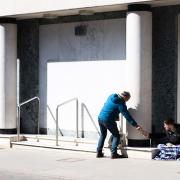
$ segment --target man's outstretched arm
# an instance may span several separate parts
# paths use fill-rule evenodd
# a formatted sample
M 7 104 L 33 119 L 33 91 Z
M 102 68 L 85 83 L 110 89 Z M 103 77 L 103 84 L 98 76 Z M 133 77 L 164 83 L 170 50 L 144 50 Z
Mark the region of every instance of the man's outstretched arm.
M 122 114 L 124 117 L 128 122 L 129 123 L 136 128 L 138 128 L 139 127 L 137 123 L 133 118 L 127 109 L 126 105 L 124 105 L 120 106 L 120 109 L 119 109 Z
M 137 129 L 140 133 L 141 134 L 145 137 L 148 138 L 148 133 L 144 130 L 143 129 L 140 125 L 137 124 L 137 123 L 131 115 L 127 109 L 126 105 L 124 105 L 120 107 L 120 111 L 125 118 L 128 122 L 129 123 L 134 127 L 136 128 L 136 131 Z

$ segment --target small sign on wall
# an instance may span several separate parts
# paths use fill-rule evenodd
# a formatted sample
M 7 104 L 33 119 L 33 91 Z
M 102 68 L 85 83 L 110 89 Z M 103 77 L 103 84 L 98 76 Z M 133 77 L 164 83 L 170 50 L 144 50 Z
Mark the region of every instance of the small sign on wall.
M 75 26 L 75 35 L 78 36 L 85 36 L 87 33 L 87 25 L 77 25 L 79 26 Z

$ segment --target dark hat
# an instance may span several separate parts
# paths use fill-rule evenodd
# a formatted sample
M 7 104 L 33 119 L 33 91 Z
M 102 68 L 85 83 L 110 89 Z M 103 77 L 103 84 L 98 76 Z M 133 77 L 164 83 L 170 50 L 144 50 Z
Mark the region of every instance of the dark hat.
M 122 95 L 120 96 L 131 97 L 130 93 L 126 91 L 124 91 L 120 94 Z

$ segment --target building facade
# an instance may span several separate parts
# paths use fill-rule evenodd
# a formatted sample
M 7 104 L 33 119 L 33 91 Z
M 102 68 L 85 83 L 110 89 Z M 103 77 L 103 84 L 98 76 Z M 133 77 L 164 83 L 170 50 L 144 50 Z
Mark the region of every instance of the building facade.
M 177 123 L 180 123 L 180 112 L 179 108 L 180 100 L 180 65 L 179 61 L 180 21 L 179 17 L 180 9 L 180 2 L 176 0 L 112 0 L 85 2 L 80 0 L 52 1 L 47 0 L 41 1 L 28 0 L 28 1 L 15 0 L 10 2 L 5 0 L 0 11 L 0 79 L 0 127 L 1 133 L 16 133 L 16 116 L 17 103 L 25 101 L 36 96 L 40 97 L 40 132 L 44 134 L 53 134 L 55 130 L 56 110 L 57 105 L 62 103 L 67 100 L 74 98 L 78 98 L 79 102 L 79 132 L 82 133 L 82 125 L 84 125 L 85 136 L 93 138 L 96 137 L 97 133 L 91 120 L 93 119 L 97 125 L 97 116 L 104 102 L 109 94 L 126 90 L 131 92 L 132 97 L 128 105 L 129 110 L 139 124 L 143 126 L 148 132 L 162 132 L 163 126 L 163 122 L 167 117 L 171 117 L 175 119 Z M 26 133 L 37 133 L 38 103 L 34 100 L 33 102 L 21 107 L 21 132 Z M 76 115 L 75 103 L 73 101 L 59 109 L 60 117 L 59 123 L 61 131 L 65 135 L 74 135 L 77 127 L 75 119 Z M 123 131 L 128 132 L 129 144 L 146 143 L 146 140 L 138 134 L 122 119 L 121 124 Z M 82 109 L 83 103 L 87 108 Z M 84 118 L 84 123 L 80 120 Z

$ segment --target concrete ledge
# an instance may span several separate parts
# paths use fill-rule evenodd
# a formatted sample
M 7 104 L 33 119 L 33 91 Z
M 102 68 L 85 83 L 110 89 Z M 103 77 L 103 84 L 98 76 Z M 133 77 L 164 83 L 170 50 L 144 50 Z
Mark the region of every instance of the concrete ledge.
M 11 138 L 10 136 L 10 141 L 13 142 L 18 142 L 18 136 L 12 136 Z M 20 136 L 19 139 L 19 141 L 27 141 L 27 138 L 24 136 Z
M 44 148 L 55 149 L 64 150 L 75 151 L 92 153 L 96 153 L 96 145 L 94 144 L 79 143 L 78 145 L 74 142 L 64 142 L 60 141 L 58 146 L 55 145 L 55 141 L 51 141 L 47 140 L 47 141 L 44 140 L 39 142 L 33 141 L 27 141 L 15 142 L 11 142 L 11 145 L 14 146 L 25 147 Z M 120 149 L 121 153 L 122 154 L 129 158 L 145 159 L 149 159 L 149 160 L 153 159 L 159 150 L 156 148 L 138 148 L 130 147 L 126 147 L 122 149 Z M 105 148 L 104 150 L 106 155 L 110 156 L 110 152 L 109 148 Z
M 95 148 L 91 146 L 87 147 L 87 144 L 86 146 L 82 145 L 77 146 L 75 145 L 69 145 L 65 144 L 67 145 L 62 145 L 62 144 L 58 146 L 55 146 L 53 142 L 53 144 L 51 143 L 43 143 L 35 142 L 31 142 L 25 141 L 27 142 L 12 142 L 12 147 L 15 146 L 19 146 L 23 147 L 24 146 L 39 148 L 43 148 L 56 149 L 63 150 L 76 151 L 85 152 L 92 153 L 96 153 L 96 152 Z
M 12 137 L 14 136 L 10 137 L 10 146 L 12 149 L 12 143 L 15 142 L 24 141 L 23 142 L 27 141 L 27 138 L 25 136 L 21 136 L 19 137 L 19 141 L 18 140 L 18 136 L 16 136 Z
M 144 159 L 153 159 L 159 151 L 157 148 L 144 148 L 130 147 L 126 147 L 121 150 L 122 154 L 123 154 L 129 158 L 133 158 Z
M 59 137 L 59 146 L 56 146 L 55 140 L 55 136 L 39 135 L 21 135 L 20 137 L 20 141 L 22 142 L 17 142 L 17 136 L 9 135 L 1 135 L 0 137 L 9 138 L 11 147 L 14 146 L 23 147 L 27 147 L 32 148 L 30 147 L 39 148 L 46 148 L 64 150 L 75 151 L 92 153 L 96 153 L 96 149 L 97 141 L 90 140 L 85 138 L 81 138 L 63 137 Z M 123 147 L 125 148 L 120 148 L 121 153 L 129 158 L 145 159 L 149 159 L 149 160 L 153 159 L 158 152 L 159 151 L 157 148 L 143 147 Z M 110 150 L 111 149 L 107 148 L 108 144 L 106 141 L 104 150 L 105 154 L 106 155 L 110 156 Z

